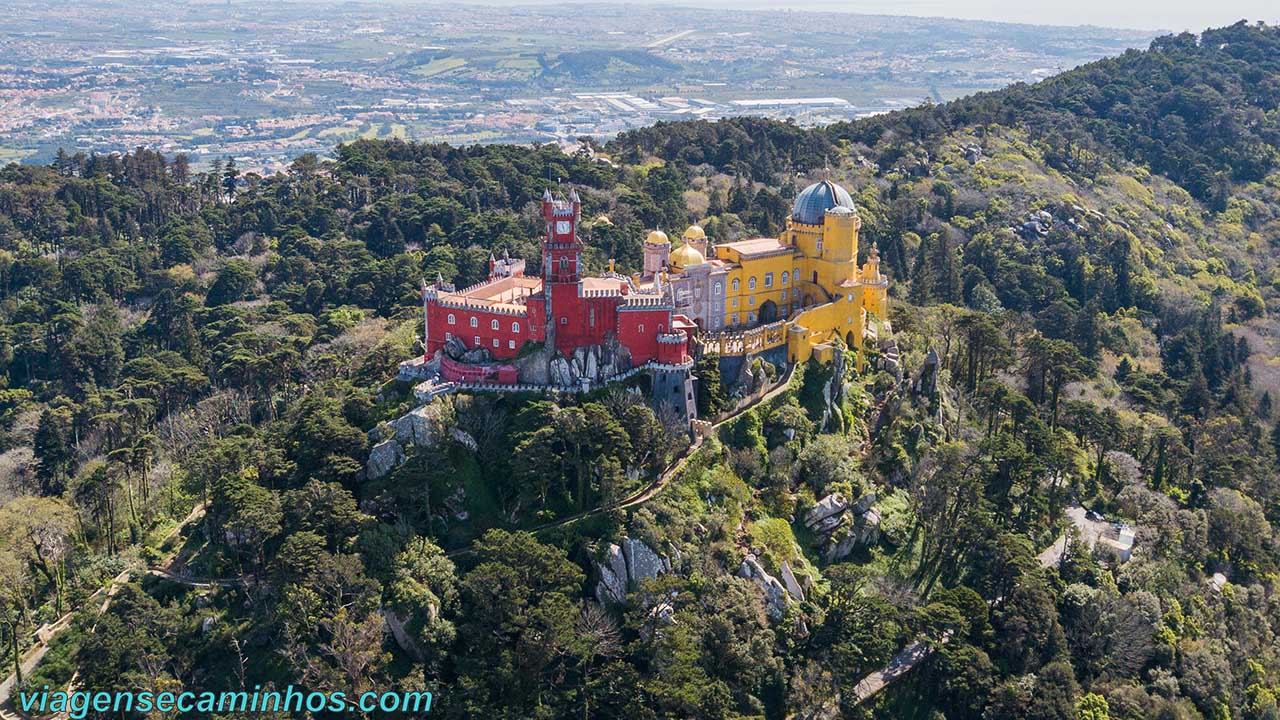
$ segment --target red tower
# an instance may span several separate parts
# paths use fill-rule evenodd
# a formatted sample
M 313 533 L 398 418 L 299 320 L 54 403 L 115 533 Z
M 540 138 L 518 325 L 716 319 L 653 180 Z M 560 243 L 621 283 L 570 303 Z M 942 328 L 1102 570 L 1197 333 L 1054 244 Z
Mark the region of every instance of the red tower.
M 556 199 L 548 188 L 543 194 L 542 209 L 547 231 L 542 244 L 543 266 L 543 290 L 546 301 L 546 338 L 554 347 L 566 343 L 579 325 L 580 300 L 581 260 L 583 247 L 577 236 L 576 231 L 581 213 L 581 201 L 575 190 L 571 190 L 567 199 Z

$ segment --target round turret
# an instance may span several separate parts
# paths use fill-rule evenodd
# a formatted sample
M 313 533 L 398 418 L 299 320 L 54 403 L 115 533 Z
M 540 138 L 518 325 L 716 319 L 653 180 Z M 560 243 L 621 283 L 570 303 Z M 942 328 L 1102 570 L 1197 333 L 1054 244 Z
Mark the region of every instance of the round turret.
M 673 270 L 680 271 L 688 267 L 699 265 L 705 262 L 705 258 L 701 252 L 690 244 L 686 243 L 671 252 L 669 259 L 669 265 Z
M 794 222 L 809 225 L 822 225 L 825 212 L 838 207 L 857 212 L 856 208 L 850 195 L 845 189 L 829 180 L 823 180 L 807 187 L 798 194 L 793 204 L 791 218 Z
M 665 232 L 655 229 L 648 234 L 645 243 L 649 245 L 663 245 L 670 246 L 670 241 Z

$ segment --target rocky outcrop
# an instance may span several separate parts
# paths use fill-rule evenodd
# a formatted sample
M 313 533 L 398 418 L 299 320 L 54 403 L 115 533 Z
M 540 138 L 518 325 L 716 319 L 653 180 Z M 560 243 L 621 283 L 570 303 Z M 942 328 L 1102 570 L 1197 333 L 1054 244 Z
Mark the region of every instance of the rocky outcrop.
M 391 438 L 379 443 L 372 448 L 366 466 L 366 474 L 369 479 L 377 479 L 382 477 L 404 461 L 405 455 L 401 446 L 395 439 Z
M 848 508 L 848 502 L 841 493 L 833 493 L 820 500 L 805 516 L 804 522 L 810 529 L 814 529 L 824 521 L 833 516 L 838 516 Z
M 827 547 L 824 557 L 827 562 L 834 562 L 844 559 L 857 547 L 872 544 L 878 541 L 879 537 L 880 516 L 877 510 L 871 509 L 861 515 L 857 515 L 851 523 L 844 526 L 828 539 Z
M 824 385 L 822 390 L 824 403 L 823 414 L 819 427 L 819 432 L 825 432 L 843 429 L 844 418 L 843 407 L 846 398 L 845 371 L 845 354 L 843 350 L 843 344 L 839 344 L 838 351 L 834 354 L 831 369 L 831 376 Z
M 370 431 L 369 436 L 372 447 L 366 466 L 366 476 L 370 479 L 380 479 L 406 459 L 406 448 L 412 446 L 424 447 L 434 445 L 445 431 L 443 415 L 445 411 L 442 403 L 432 402 L 420 406 L 390 423 L 381 424 Z M 474 448 L 474 440 L 469 444 L 455 435 L 455 439 Z
M 782 561 L 780 569 L 780 574 L 783 585 L 789 594 L 795 599 L 803 602 L 805 598 L 804 592 L 793 571 L 788 561 Z
M 523 355 L 512 362 L 522 383 L 566 387 L 579 387 L 583 385 L 597 385 L 632 368 L 630 352 L 618 342 L 614 334 L 609 334 L 601 344 L 576 348 L 568 358 L 547 346 Z
M 395 438 L 402 446 L 430 446 L 437 441 L 444 424 L 443 416 L 444 410 L 443 404 L 439 402 L 432 402 L 423 405 L 402 416 L 391 423 Z
M 445 342 L 443 348 L 443 353 L 452 359 L 460 361 L 467 351 L 467 347 L 460 337 L 452 334 Z
M 573 374 L 568 360 L 562 356 L 556 356 L 551 361 L 549 367 L 549 378 L 552 385 L 563 387 L 567 387 L 573 384 Z
M 937 379 L 940 361 L 936 350 L 931 347 L 928 352 L 914 383 L 914 391 L 917 395 L 932 399 L 937 397 Z
M 762 567 L 754 554 L 747 554 L 738 571 L 739 576 L 754 582 L 760 587 L 764 595 L 766 613 L 771 620 L 780 620 L 783 616 L 790 597 L 786 589 L 780 581 L 771 575 Z
M 620 547 L 615 544 L 610 544 L 606 552 L 604 563 L 596 566 L 601 578 L 595 589 L 595 595 L 598 601 L 603 604 L 624 602 L 626 595 L 628 578 L 627 567 L 624 555 Z
M 665 571 L 663 560 L 642 541 L 631 538 L 624 538 L 622 547 L 627 567 L 628 577 L 632 586 L 638 586 L 642 581 L 655 578 Z
M 610 544 L 606 550 L 603 561 L 596 563 L 595 568 L 600 579 L 595 588 L 595 596 L 602 604 L 607 602 L 620 603 L 624 601 L 628 590 L 636 590 L 641 583 L 672 571 L 671 559 L 660 556 L 641 540 L 623 536 L 619 544 Z
M 381 612 L 388 631 L 398 646 L 419 662 L 425 659 L 425 654 L 419 644 L 409 633 L 405 626 L 405 622 L 393 611 L 384 607 Z
M 845 558 L 857 547 L 876 543 L 879 539 L 880 516 L 874 507 L 877 497 L 876 492 L 868 492 L 851 504 L 836 492 L 825 497 L 804 515 L 804 524 L 818 536 L 815 545 L 824 549 L 823 554 L 827 562 L 832 562 Z
M 877 494 L 873 491 L 865 494 L 849 508 L 850 512 L 855 515 L 860 515 L 869 511 L 877 499 Z

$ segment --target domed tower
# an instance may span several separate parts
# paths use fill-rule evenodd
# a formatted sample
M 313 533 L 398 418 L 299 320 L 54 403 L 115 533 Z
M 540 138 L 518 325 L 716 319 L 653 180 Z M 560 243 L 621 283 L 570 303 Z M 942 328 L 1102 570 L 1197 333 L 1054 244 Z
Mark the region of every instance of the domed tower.
M 705 261 L 705 256 L 693 244 L 687 243 L 682 245 L 671 253 L 669 257 L 669 263 L 670 267 L 673 272 L 682 272 L 687 268 L 703 264 Z
M 692 247 L 705 258 L 708 254 L 708 240 L 705 232 L 703 228 L 696 224 L 692 224 L 683 233 L 682 238 L 687 245 Z
M 670 239 L 663 231 L 655 229 L 648 234 L 643 246 L 643 277 L 649 278 L 654 277 L 666 269 L 671 249 Z
M 844 284 L 856 281 L 858 270 L 856 263 L 858 238 L 861 220 L 851 196 L 846 190 L 828 179 L 824 179 L 805 188 L 796 197 L 782 239 L 800 251 L 797 266 L 801 273 L 801 281 L 810 285 L 806 292 L 807 297 L 817 287 L 830 297 L 840 295 Z

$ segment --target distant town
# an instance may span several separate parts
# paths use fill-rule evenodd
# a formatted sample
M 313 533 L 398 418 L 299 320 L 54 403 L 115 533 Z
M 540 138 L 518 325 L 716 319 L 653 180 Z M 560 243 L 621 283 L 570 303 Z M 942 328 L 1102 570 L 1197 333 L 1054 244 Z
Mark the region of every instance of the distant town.
M 143 146 L 171 154 L 187 153 L 196 164 L 230 156 L 245 170 L 271 172 L 304 152 L 329 153 L 337 143 L 362 138 L 396 138 L 464 144 L 498 142 L 574 142 L 585 135 L 600 139 L 657 121 L 747 115 L 792 119 L 804 125 L 829 123 L 1038 79 L 1097 58 L 1148 45 L 1150 34 L 1127 30 L 1000 25 L 992 23 L 828 13 L 702 10 L 660 7 L 427 5 L 366 3 L 178 3 L 156 12 L 154 3 L 106 0 L 11 3 L 0 23 L 0 161 L 46 162 L 59 150 L 108 153 Z

